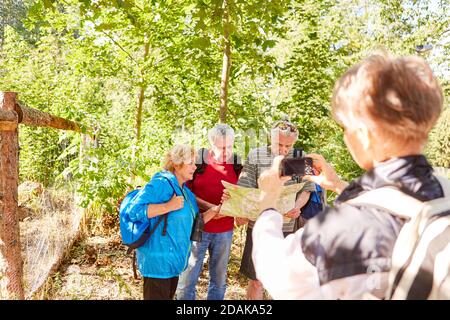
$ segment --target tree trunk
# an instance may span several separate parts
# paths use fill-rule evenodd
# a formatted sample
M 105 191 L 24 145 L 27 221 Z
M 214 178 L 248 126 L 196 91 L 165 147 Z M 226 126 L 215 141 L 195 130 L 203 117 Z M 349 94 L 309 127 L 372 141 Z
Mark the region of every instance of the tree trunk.
M 13 130 L 0 132 L 0 192 L 0 278 L 0 297 L 8 299 L 24 299 L 24 290 L 22 281 L 23 277 L 23 265 L 21 251 L 17 201 L 18 199 L 18 131 L 17 126 Z M 17 97 L 17 93 L 7 92 L 0 95 L 1 108 L 4 110 L 14 110 Z
M 131 183 L 133 183 L 135 178 L 135 174 L 134 170 L 136 166 L 136 162 L 138 157 L 138 150 L 140 142 L 141 133 L 142 117 L 143 104 L 145 99 L 145 92 L 147 88 L 147 85 L 144 78 L 144 73 L 141 69 L 141 84 L 138 91 L 136 118 L 134 129 L 135 137 L 132 153 L 132 164 Z M 144 57 L 144 64 L 147 59 L 149 54 L 150 42 L 145 43 L 143 59 Z
M 231 62 L 231 55 L 230 34 L 229 11 L 228 0 L 224 0 L 223 5 L 223 19 L 222 17 L 224 32 L 224 37 L 223 60 L 221 81 L 220 102 L 220 123 L 226 123 L 227 110 L 228 90 Z

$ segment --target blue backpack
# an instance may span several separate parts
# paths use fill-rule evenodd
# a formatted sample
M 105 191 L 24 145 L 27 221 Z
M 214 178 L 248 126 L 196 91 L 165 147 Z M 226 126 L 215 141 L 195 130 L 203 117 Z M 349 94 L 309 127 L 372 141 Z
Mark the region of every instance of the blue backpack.
M 307 220 L 312 218 L 317 215 L 317 214 L 323 210 L 323 196 L 322 198 L 323 191 L 319 185 L 315 185 L 316 187 L 316 191 L 310 193 L 310 197 L 305 205 L 301 210 L 301 216 Z
M 136 188 L 138 189 L 133 190 L 126 194 L 119 204 L 120 230 L 123 244 L 128 247 L 127 254 L 133 253 L 132 260 L 132 266 L 134 278 L 138 280 L 136 262 L 136 254 L 135 250 L 144 244 L 152 235 L 156 230 L 160 223 L 164 220 L 164 225 L 162 235 L 165 236 L 167 228 L 167 218 L 169 213 L 160 216 L 158 220 L 152 229 L 150 229 L 150 225 L 148 221 L 144 223 L 140 221 L 132 221 L 129 216 L 129 208 L 132 201 L 139 192 L 141 187 Z M 176 194 L 175 189 L 169 179 L 165 178 L 169 183 L 173 190 L 174 194 Z
M 140 221 L 131 221 L 131 220 L 128 214 L 130 204 L 134 198 L 138 193 L 141 189 L 135 189 L 127 194 L 122 201 L 119 208 L 120 228 L 122 239 L 123 244 L 128 247 L 127 253 L 131 253 L 132 250 L 136 249 L 144 244 L 154 232 L 154 231 L 163 219 L 165 217 L 167 222 L 167 215 L 161 216 L 157 222 L 154 229 L 150 230 L 150 226 L 148 222 L 144 223 Z
M 162 233 L 163 237 L 166 235 L 167 225 L 167 219 L 168 213 L 160 216 L 158 220 L 152 229 L 150 229 L 150 225 L 148 221 L 144 222 L 138 221 L 132 221 L 129 216 L 129 208 L 133 200 L 139 192 L 141 188 L 138 188 L 126 194 L 121 202 L 119 207 L 120 229 L 123 244 L 128 247 L 128 253 L 130 253 L 145 243 L 155 231 L 161 222 L 164 220 L 164 227 Z M 166 178 L 175 193 L 176 194 L 175 190 L 170 180 Z

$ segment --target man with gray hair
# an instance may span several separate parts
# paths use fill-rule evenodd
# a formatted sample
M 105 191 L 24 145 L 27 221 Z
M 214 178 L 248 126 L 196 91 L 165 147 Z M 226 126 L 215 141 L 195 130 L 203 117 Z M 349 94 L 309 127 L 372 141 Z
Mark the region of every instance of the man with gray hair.
M 185 272 L 181 275 L 177 290 L 177 300 L 194 300 L 196 296 L 196 287 L 202 268 L 205 255 L 208 250 L 209 256 L 209 266 L 210 280 L 207 297 L 208 300 L 223 300 L 226 289 L 227 268 L 233 235 L 234 218 L 217 214 L 214 218 L 205 224 L 201 242 L 192 242 L 192 249 L 188 267 Z M 218 124 L 208 131 L 208 136 L 210 144 L 210 149 L 203 148 L 199 150 L 197 162 L 197 169 L 188 185 L 195 195 L 200 212 L 207 212 L 210 208 L 220 205 L 224 189 L 221 180 L 236 184 L 242 167 L 239 156 L 233 154 L 234 130 L 226 124 Z
M 282 155 L 288 158 L 297 157 L 301 157 L 305 155 L 302 150 L 292 148 L 298 137 L 298 131 L 296 126 L 287 120 L 282 120 L 275 123 L 271 131 L 271 145 L 253 149 L 249 152 L 248 157 L 238 181 L 238 185 L 245 187 L 258 188 L 258 179 L 262 173 L 270 168 L 275 157 L 279 155 Z M 254 266 L 252 259 L 252 233 L 254 221 L 249 221 L 247 229 L 246 241 L 240 268 L 240 272 L 248 278 L 249 282 L 247 290 L 247 299 L 252 300 L 263 300 L 263 287 L 260 281 L 256 277 Z M 300 216 L 301 210 L 308 200 L 311 192 L 317 191 L 313 183 L 307 182 L 298 194 L 294 208 L 284 214 L 285 217 L 290 218 L 289 222 L 284 223 L 283 228 L 283 232 L 285 236 L 294 232 L 300 228 L 304 223 L 304 219 Z M 284 185 L 294 184 L 297 181 L 291 180 Z

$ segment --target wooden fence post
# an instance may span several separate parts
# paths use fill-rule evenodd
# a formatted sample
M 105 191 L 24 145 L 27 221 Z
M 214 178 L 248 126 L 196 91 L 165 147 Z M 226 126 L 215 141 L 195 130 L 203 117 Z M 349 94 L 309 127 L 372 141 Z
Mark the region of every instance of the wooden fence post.
M 23 276 L 23 264 L 21 252 L 18 211 L 18 146 L 18 130 L 17 125 L 5 130 L 0 131 L 0 295 L 7 295 L 2 299 L 24 299 Z M 17 100 L 17 94 L 12 92 L 0 93 L 0 106 L 3 111 L 14 111 Z M 17 113 L 16 116 L 16 124 L 17 122 Z

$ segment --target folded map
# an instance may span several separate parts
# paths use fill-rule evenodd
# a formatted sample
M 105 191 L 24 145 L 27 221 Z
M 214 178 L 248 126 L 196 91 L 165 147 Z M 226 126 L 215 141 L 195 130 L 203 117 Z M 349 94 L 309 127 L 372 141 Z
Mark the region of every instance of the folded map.
M 220 214 L 228 216 L 246 218 L 255 221 L 261 212 L 260 211 L 259 201 L 261 190 L 256 188 L 249 188 L 236 185 L 223 181 L 222 182 L 225 188 L 230 193 L 230 198 L 222 204 Z M 297 193 L 304 187 L 304 182 L 287 186 L 282 186 L 282 191 L 275 207 L 279 212 L 284 214 L 294 208 Z

